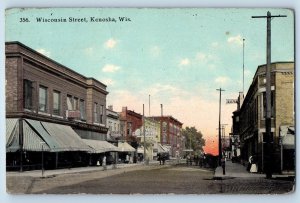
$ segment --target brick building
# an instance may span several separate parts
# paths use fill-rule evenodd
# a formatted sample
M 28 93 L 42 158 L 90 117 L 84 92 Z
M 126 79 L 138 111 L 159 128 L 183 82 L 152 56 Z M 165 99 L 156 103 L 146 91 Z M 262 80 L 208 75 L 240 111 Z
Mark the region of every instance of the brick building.
M 135 136 L 134 133 L 137 129 L 141 128 L 142 124 L 142 115 L 131 110 L 128 110 L 127 107 L 122 107 L 122 112 L 120 112 L 121 131 L 121 133 L 124 138 L 125 139 L 131 136 Z
M 293 129 L 295 120 L 294 87 L 294 62 L 277 62 L 271 64 L 271 131 L 273 143 L 273 168 L 276 173 L 283 170 L 294 170 L 294 153 L 295 148 L 294 137 L 287 142 L 285 136 L 280 130 L 285 126 L 291 127 Z M 265 64 L 258 67 L 253 79 L 253 81 L 240 107 L 233 114 L 233 125 L 232 134 L 238 135 L 240 138 L 241 150 L 241 157 L 243 162 L 247 162 L 250 156 L 255 156 L 259 171 L 264 171 L 264 167 L 265 129 L 266 102 L 265 101 L 266 93 Z
M 89 149 L 80 138 L 99 140 L 106 140 L 107 128 L 105 127 L 106 121 L 106 96 L 108 93 L 104 84 L 92 78 L 88 78 L 49 58 L 43 55 L 19 42 L 6 42 L 5 47 L 6 61 L 5 65 L 6 83 L 6 107 L 7 129 L 7 152 L 13 152 L 17 151 L 21 153 L 20 159 L 27 160 L 29 151 L 33 154 L 42 150 L 50 152 L 56 152 L 56 167 L 59 161 L 57 157 L 57 152 L 86 151 Z M 8 155 L 8 164 L 11 164 L 16 157 Z
M 184 149 L 184 142 L 181 133 L 183 123 L 182 123 L 173 117 L 171 116 L 153 116 L 155 117 L 150 117 L 160 122 L 160 131 L 161 129 L 160 138 L 160 143 L 163 145 L 169 146 L 170 150 L 170 155 L 174 157 L 176 156 L 176 152 L 177 150 L 179 154 L 182 154 L 182 150 Z

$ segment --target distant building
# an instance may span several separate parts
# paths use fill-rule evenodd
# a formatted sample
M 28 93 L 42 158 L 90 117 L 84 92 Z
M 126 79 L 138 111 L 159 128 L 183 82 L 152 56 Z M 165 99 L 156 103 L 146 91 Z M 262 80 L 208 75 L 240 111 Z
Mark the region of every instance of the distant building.
M 281 133 L 281 129 L 294 129 L 295 122 L 294 85 L 294 62 L 277 62 L 271 64 L 271 129 L 273 148 L 273 155 L 272 162 L 274 172 L 280 172 L 286 170 L 290 170 L 295 168 L 295 143 L 291 133 L 287 133 L 288 131 Z M 266 104 L 265 99 L 266 91 L 265 64 L 258 67 L 253 79 L 253 81 L 240 107 L 233 114 L 233 134 L 240 137 L 241 157 L 243 162 L 247 162 L 250 156 L 255 156 L 259 171 L 264 171 L 265 126 Z M 289 134 L 289 139 L 283 136 Z
M 49 151 L 47 163 L 53 162 L 56 168 L 60 163 L 65 165 L 59 160 L 70 159 L 77 163 L 82 162 L 85 155 L 80 155 L 80 152 L 86 152 L 90 149 L 80 138 L 100 140 L 106 140 L 107 128 L 105 127 L 106 121 L 106 114 L 105 110 L 107 90 L 106 92 L 106 85 L 95 79 L 86 77 L 43 55 L 19 42 L 6 42 L 5 47 L 6 60 L 5 64 L 6 88 L 6 113 L 7 141 L 6 145 L 7 155 L 7 165 L 14 166 L 26 161 L 32 164 L 37 160 L 40 165 L 40 153 L 34 152 Z
M 122 139 L 127 140 L 131 138 L 129 137 L 135 137 L 136 139 L 135 131 L 140 128 L 141 128 L 142 124 L 142 115 L 131 110 L 128 110 L 127 107 L 122 107 L 122 112 L 120 112 L 120 124 Z
M 160 131 L 161 129 L 160 138 L 160 144 L 169 146 L 170 150 L 170 155 L 174 157 L 176 156 L 176 152 L 177 150 L 179 154 L 182 154 L 182 151 L 184 147 L 184 140 L 181 134 L 182 127 L 183 123 L 182 123 L 173 117 L 171 116 L 152 116 L 154 117 L 150 117 L 160 122 Z
M 117 112 L 113 111 L 113 106 L 110 105 L 106 110 L 106 126 L 108 129 L 107 137 L 107 141 L 114 142 L 116 142 L 121 139 L 120 124 L 119 115 Z
M 158 143 L 160 142 L 159 137 L 160 139 L 160 122 L 155 120 L 152 118 L 145 117 L 144 124 L 143 126 L 135 131 L 135 134 L 140 141 L 140 147 L 144 147 L 144 127 L 145 126 L 145 130 L 146 150 L 146 157 L 150 159 L 148 160 L 152 160 L 156 158 L 157 157 L 158 149 Z M 145 152 L 141 151 L 142 154 Z

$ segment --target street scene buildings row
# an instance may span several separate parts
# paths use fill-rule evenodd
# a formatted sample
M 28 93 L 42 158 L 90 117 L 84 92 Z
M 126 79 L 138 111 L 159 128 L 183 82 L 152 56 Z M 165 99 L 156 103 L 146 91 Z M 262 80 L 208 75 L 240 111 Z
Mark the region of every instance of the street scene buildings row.
M 181 135 L 182 123 L 171 116 L 160 116 L 147 118 L 140 114 L 123 107 L 121 112 L 115 112 L 112 105 L 107 108 L 106 97 L 108 93 L 104 84 L 93 78 L 88 78 L 41 54 L 19 42 L 7 42 L 5 47 L 6 59 L 6 135 L 7 169 L 32 169 L 40 167 L 41 155 L 45 160 L 45 167 L 52 168 L 108 163 L 129 162 L 143 161 L 145 157 L 149 160 L 155 159 L 159 153 L 169 156 L 179 156 L 184 148 L 184 141 Z

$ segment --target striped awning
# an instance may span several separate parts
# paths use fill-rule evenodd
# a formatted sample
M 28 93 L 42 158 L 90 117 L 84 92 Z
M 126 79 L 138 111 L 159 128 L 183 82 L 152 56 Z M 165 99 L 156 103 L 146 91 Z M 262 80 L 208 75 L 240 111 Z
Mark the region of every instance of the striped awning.
M 121 152 L 134 152 L 137 150 L 134 148 L 126 142 L 119 142 L 118 145 L 118 150 Z
M 73 151 L 89 151 L 92 149 L 87 145 L 86 145 L 70 126 L 62 125 L 53 123 L 43 122 L 35 120 L 28 119 L 24 119 L 22 123 L 23 123 L 23 151 L 48 151 L 52 152 Z M 20 149 L 19 130 L 19 119 L 7 119 L 6 142 L 6 152 L 14 152 Z
M 84 143 L 90 147 L 91 149 L 90 153 L 99 153 L 110 152 L 114 152 L 119 151 L 118 147 L 115 146 L 106 141 L 96 140 L 86 139 L 82 139 Z
M 26 151 L 50 151 L 49 147 L 39 135 L 29 126 L 27 122 L 23 121 L 23 150 Z M 20 150 L 19 129 L 19 119 L 6 119 L 6 151 L 9 152 L 15 152 L 19 150 Z

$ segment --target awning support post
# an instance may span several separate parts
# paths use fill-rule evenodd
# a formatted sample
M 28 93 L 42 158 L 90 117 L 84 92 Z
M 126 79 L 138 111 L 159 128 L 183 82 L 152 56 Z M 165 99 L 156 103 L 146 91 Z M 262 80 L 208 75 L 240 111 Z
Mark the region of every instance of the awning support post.
M 20 156 L 20 172 L 23 172 L 23 119 L 21 119 L 23 118 L 19 119 L 19 140 Z

